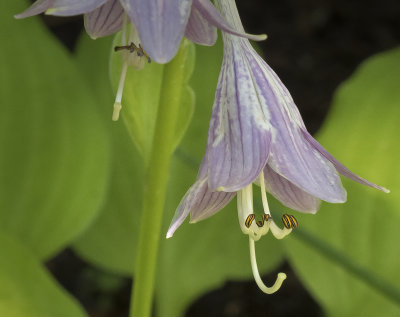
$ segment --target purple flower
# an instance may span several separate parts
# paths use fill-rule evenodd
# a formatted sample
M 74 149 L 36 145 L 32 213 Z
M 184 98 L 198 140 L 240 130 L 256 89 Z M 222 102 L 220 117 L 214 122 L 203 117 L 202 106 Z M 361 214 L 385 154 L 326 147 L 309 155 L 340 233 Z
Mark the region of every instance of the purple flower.
M 199 44 L 206 45 L 213 45 L 217 39 L 216 27 L 227 32 L 257 40 L 266 39 L 265 35 L 258 36 L 239 33 L 223 20 L 218 12 L 209 0 L 145 0 L 37 0 L 33 5 L 21 14 L 16 15 L 16 18 L 24 18 L 42 13 L 60 16 L 85 15 L 85 27 L 89 35 L 94 38 L 106 36 L 115 33 L 123 27 L 123 17 L 126 13 L 137 30 L 140 41 L 136 46 L 140 44 L 150 57 L 158 63 L 165 63 L 171 60 L 176 53 L 183 36 Z
M 266 190 L 286 206 L 305 213 L 315 213 L 319 207 L 320 200 L 335 203 L 342 203 L 346 201 L 346 192 L 341 183 L 339 173 L 359 183 L 387 192 L 385 188 L 376 185 L 352 173 L 323 148 L 308 132 L 297 108 L 289 92 L 274 72 L 254 50 L 247 39 L 239 37 L 223 32 L 224 52 L 222 67 L 219 77 L 208 135 L 207 149 L 196 181 L 185 195 L 177 209 L 167 234 L 167 238 L 171 237 L 189 214 L 191 224 L 207 218 L 220 210 L 232 200 L 236 194 L 240 227 L 244 233 L 249 235 L 252 269 L 257 283 L 264 292 L 271 293 L 277 290 L 286 276 L 281 272 L 273 288 L 267 288 L 260 279 L 255 258 L 254 243 L 270 230 L 276 238 L 281 239 L 297 226 L 297 221 L 293 216 L 285 215 L 281 218 L 285 227 L 281 230 L 272 219 L 268 206 Z M 234 1 L 216 0 L 215 4 L 224 19 L 237 30 L 244 32 Z M 264 212 L 258 221 L 253 211 L 252 190 L 252 182 L 260 185 Z
M 219 28 L 225 32 L 255 40 L 264 40 L 266 35 L 253 35 L 239 32 L 226 22 L 209 0 L 37 0 L 32 6 L 22 13 L 15 16 L 17 18 L 24 18 L 42 13 L 60 16 L 67 16 L 85 14 L 85 27 L 88 34 L 94 39 L 112 34 L 122 29 L 121 46 L 116 47 L 116 51 L 123 50 L 123 64 L 114 106 L 113 121 L 118 120 L 120 111 L 122 107 L 121 102 L 128 65 L 138 69 L 143 68 L 146 62 L 150 62 L 151 58 L 158 63 L 167 63 L 175 56 L 183 36 L 196 43 L 203 45 L 213 45 L 217 38 L 216 28 Z

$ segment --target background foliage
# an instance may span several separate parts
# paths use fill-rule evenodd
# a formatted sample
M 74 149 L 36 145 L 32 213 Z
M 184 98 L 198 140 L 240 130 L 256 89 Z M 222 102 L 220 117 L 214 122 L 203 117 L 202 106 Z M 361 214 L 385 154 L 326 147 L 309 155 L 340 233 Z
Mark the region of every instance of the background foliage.
M 153 124 L 143 124 L 148 130 L 132 129 L 132 117 L 150 120 L 144 100 L 155 95 L 155 81 L 146 78 L 158 78 L 162 69 L 154 65 L 131 75 L 123 115 L 129 129 L 122 122 L 111 123 L 113 96 L 108 60 L 112 46 L 111 39 L 92 41 L 82 34 L 75 54 L 71 55 L 45 28 L 37 17 L 21 21 L 14 20 L 11 16 L 27 7 L 23 1 L 0 2 L 1 75 L 0 80 L 0 273 L 0 316 L 85 316 L 84 309 L 51 277 L 42 263 L 67 246 L 72 246 L 78 255 L 93 265 L 115 276 L 131 276 L 140 217 L 143 164 L 147 146 L 143 136 L 150 136 Z M 357 173 L 392 190 L 389 196 L 344 179 L 350 201 L 342 205 L 323 204 L 317 216 L 297 215 L 301 229 L 282 243 L 268 236 L 257 244 L 260 269 L 265 273 L 269 272 L 286 258 L 304 285 L 329 316 L 398 316 L 400 312 L 400 278 L 397 268 L 400 250 L 397 244 L 399 213 L 399 166 L 400 156 L 398 148 L 400 96 L 397 86 L 400 79 L 400 50 L 396 49 L 368 59 L 336 93 L 332 108 L 317 138 L 333 154 Z M 156 309 L 159 316 L 179 316 L 199 296 L 222 285 L 227 280 L 247 280 L 251 275 L 246 237 L 240 233 L 234 202 L 216 216 L 195 225 L 184 224 L 170 240 L 162 238 L 157 280 Z M 181 131 L 187 130 L 173 157 L 163 229 L 164 234 L 179 200 L 194 180 L 205 148 L 206 136 L 216 82 L 221 61 L 221 43 L 211 48 L 196 47 L 196 64 L 187 66 L 189 83 L 195 93 L 195 108 L 189 90 L 183 106 Z M 274 201 L 273 212 L 284 212 L 284 208 Z

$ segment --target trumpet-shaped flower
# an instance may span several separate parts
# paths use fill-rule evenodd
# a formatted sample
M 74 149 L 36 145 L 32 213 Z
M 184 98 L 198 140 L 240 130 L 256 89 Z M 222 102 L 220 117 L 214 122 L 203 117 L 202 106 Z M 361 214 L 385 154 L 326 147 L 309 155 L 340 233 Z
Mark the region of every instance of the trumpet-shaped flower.
M 315 213 L 319 207 L 320 200 L 335 203 L 342 203 L 346 201 L 346 192 L 341 183 L 339 173 L 359 183 L 387 192 L 385 188 L 376 185 L 352 173 L 323 148 L 308 132 L 289 92 L 274 72 L 251 46 L 248 40 L 223 32 L 224 54 L 209 128 L 206 152 L 196 181 L 183 198 L 177 209 L 166 237 L 170 238 L 189 214 L 192 223 L 208 218 L 220 210 L 237 195 L 237 204 L 239 223 L 243 233 L 249 235 L 251 260 L 253 272 L 256 282 L 264 292 L 271 293 L 277 290 L 286 276 L 280 272 L 274 286 L 269 288 L 264 285 L 259 276 L 255 259 L 254 242 L 270 230 L 276 238 L 281 239 L 298 226 L 294 216 L 284 215 L 282 219 L 284 226 L 281 230 L 272 219 L 268 206 L 266 190 L 284 205 L 303 213 Z M 237 30 L 244 32 L 234 1 L 216 0 L 216 5 L 224 19 Z M 255 219 L 252 197 L 252 183 L 258 183 L 260 187 L 264 213 L 260 220 Z
M 113 120 L 117 120 L 122 106 L 121 101 L 128 65 L 140 69 L 152 59 L 159 63 L 167 63 L 173 58 L 177 51 L 183 36 L 198 44 L 205 45 L 213 45 L 217 38 L 216 27 L 226 32 L 255 40 L 264 40 L 266 35 L 252 35 L 239 32 L 226 22 L 209 0 L 101 0 L 37 0 L 32 6 L 22 13 L 15 16 L 17 18 L 24 18 L 42 13 L 59 16 L 68 16 L 84 14 L 86 31 L 94 39 L 112 34 L 122 29 L 121 46 L 116 47 L 116 51 L 125 50 L 123 56 L 124 60 L 114 106 Z M 129 34 L 125 34 L 127 29 Z
M 24 18 L 42 13 L 59 16 L 85 15 L 85 27 L 88 34 L 93 38 L 103 37 L 117 32 L 122 28 L 124 13 L 128 15 L 137 30 L 141 42 L 136 44 L 140 44 L 150 57 L 158 63 L 165 63 L 171 60 L 176 53 L 182 38 L 184 36 L 196 43 L 204 45 L 213 45 L 217 37 L 216 28 L 241 36 L 248 37 L 255 40 L 264 40 L 266 35 L 251 35 L 238 32 L 225 22 L 209 0 L 176 0 L 172 1 L 164 0 L 86 0 L 82 1 L 74 0 L 37 0 L 32 6 L 22 13 L 15 16 L 17 18 Z

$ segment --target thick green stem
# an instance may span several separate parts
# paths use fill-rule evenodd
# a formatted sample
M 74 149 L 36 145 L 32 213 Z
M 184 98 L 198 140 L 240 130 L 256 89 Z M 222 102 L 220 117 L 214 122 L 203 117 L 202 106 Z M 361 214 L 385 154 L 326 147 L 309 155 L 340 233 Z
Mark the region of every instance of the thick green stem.
M 131 306 L 130 317 L 150 317 L 152 306 L 158 249 L 161 232 L 162 219 L 169 173 L 169 168 L 174 141 L 175 129 L 177 122 L 179 107 L 182 91 L 182 85 L 184 78 L 184 65 L 187 57 L 188 43 L 184 40 L 178 53 L 170 63 L 166 64 L 164 68 L 162 85 L 153 141 L 145 177 L 143 193 L 143 204 L 138 246 L 137 251 L 137 258 L 134 270 L 134 286 L 131 298 Z

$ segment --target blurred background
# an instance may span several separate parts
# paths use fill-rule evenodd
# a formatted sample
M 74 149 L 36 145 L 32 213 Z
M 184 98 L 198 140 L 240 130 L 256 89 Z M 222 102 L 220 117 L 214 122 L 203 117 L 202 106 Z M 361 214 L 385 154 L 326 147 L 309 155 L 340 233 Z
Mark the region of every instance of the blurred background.
M 277 1 L 255 0 L 249 1 L 237 0 L 238 8 L 247 32 L 254 33 L 267 33 L 269 39 L 259 44 L 266 61 L 276 71 L 291 93 L 310 132 L 316 134 L 323 123 L 332 102 L 333 93 L 342 82 L 347 79 L 364 60 L 374 54 L 394 48 L 400 44 L 400 2 L 396 0 L 371 0 L 361 1 L 335 0 Z M 278 271 L 287 272 L 290 277 L 285 281 L 285 285 L 276 295 L 266 296 L 259 291 L 252 278 L 247 281 L 227 280 L 222 286 L 203 294 L 193 301 L 186 310 L 185 317 L 198 317 L 203 316 L 220 317 L 271 316 L 275 317 L 304 316 L 311 317 L 324 315 L 321 307 L 296 276 L 289 262 L 284 261 L 264 279 L 272 281 Z M 128 317 L 131 280 L 105 271 L 85 261 L 71 249 L 67 248 L 45 263 L 47 267 L 55 277 L 84 307 L 91 317 Z M 79 35 L 83 30 L 83 17 L 60 18 L 42 15 L 41 19 L 70 52 L 74 55 Z M 249 254 L 237 254 L 247 258 Z

